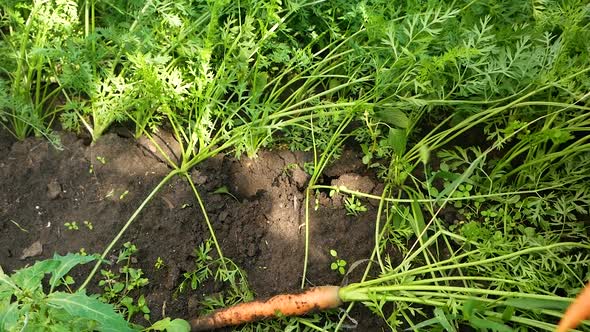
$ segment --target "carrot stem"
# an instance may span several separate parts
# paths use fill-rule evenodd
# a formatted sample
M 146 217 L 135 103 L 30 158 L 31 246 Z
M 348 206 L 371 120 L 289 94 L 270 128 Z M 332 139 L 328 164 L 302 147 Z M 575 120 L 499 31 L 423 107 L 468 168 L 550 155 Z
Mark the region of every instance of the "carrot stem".
M 556 331 L 559 332 L 565 332 L 576 327 L 584 320 L 590 318 L 590 281 L 574 301 L 568 308 L 560 321 Z
M 190 323 L 192 332 L 211 330 L 227 326 L 238 325 L 255 321 L 282 316 L 297 316 L 306 314 L 313 311 L 317 311 L 339 307 L 342 303 L 339 294 L 340 286 L 321 286 L 311 288 L 300 293 L 292 294 L 281 294 L 264 301 L 258 300 L 240 304 L 215 311 L 205 316 L 193 319 Z

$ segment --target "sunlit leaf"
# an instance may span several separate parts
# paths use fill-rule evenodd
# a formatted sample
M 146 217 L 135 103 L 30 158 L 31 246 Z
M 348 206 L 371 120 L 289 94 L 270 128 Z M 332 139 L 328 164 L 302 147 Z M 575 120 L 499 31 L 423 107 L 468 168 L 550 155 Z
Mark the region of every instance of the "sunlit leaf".
M 190 324 L 186 321 L 182 319 L 176 319 L 172 320 L 169 318 L 165 318 L 155 323 L 146 330 L 148 331 L 153 330 L 157 331 L 180 332 L 185 332 L 190 331 Z
M 74 317 L 82 318 L 90 320 L 96 321 L 100 327 L 101 331 L 113 332 L 122 331 L 133 331 L 123 317 L 116 313 L 112 305 L 104 303 L 94 298 L 89 297 L 83 293 L 73 293 L 55 292 L 47 296 L 47 304 L 64 310 Z
M 410 125 L 410 121 L 406 114 L 400 110 L 396 109 L 383 109 L 381 110 L 375 111 L 376 118 L 388 124 L 404 129 L 408 128 Z
M 426 225 L 422 211 L 419 203 L 413 200 L 411 204 L 412 212 L 412 216 L 411 220 L 412 226 L 415 232 L 416 236 L 420 236 L 421 241 L 428 241 L 428 235 L 426 231 Z
M 439 323 L 449 332 L 455 332 L 456 330 L 451 324 L 447 318 L 447 317 L 444 311 L 439 307 L 435 308 L 434 313 Z
M 52 275 L 49 282 L 51 289 L 58 285 L 62 277 L 63 277 L 73 268 L 78 265 L 87 263 L 95 260 L 97 257 L 86 255 L 69 253 L 63 257 L 55 253 L 52 260 L 58 262 L 59 264 L 55 269 L 51 271 Z
M 473 327 L 477 328 L 479 330 L 489 330 L 497 332 L 513 332 L 514 330 L 510 327 L 504 324 L 497 322 L 476 317 L 472 317 L 469 321 Z
M 19 316 L 19 307 L 17 302 L 14 302 L 6 305 L 0 304 L 0 331 L 10 331 L 14 328 L 17 323 Z
M 568 300 L 564 301 L 546 300 L 540 299 L 518 298 L 513 298 L 505 301 L 506 305 L 521 309 L 528 309 L 526 310 L 535 309 L 548 309 L 552 310 L 565 311 L 570 303 Z
M 407 140 L 406 134 L 405 130 L 401 129 L 394 128 L 390 128 L 388 137 L 386 141 L 388 146 L 392 147 L 396 155 L 400 156 L 405 153 Z
M 46 273 L 49 273 L 53 271 L 60 265 L 60 261 L 50 260 L 47 260 L 36 262 L 33 266 L 21 269 L 15 272 L 11 277 L 17 286 L 25 290 L 33 291 L 42 287 L 41 281 L 42 281 Z

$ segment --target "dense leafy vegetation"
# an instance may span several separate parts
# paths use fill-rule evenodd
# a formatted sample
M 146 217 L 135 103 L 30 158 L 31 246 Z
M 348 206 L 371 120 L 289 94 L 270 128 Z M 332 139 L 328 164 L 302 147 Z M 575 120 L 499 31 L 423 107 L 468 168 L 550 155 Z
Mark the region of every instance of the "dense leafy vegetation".
M 141 210 L 168 180 L 177 175 L 187 178 L 206 217 L 198 191 L 186 172 L 197 163 L 223 150 L 253 156 L 261 147 L 277 145 L 314 152 L 315 162 L 309 169 L 312 175 L 307 191 L 307 207 L 311 209 L 311 197 L 320 189 L 347 196 L 351 212 L 362 215 L 362 202 L 368 199 L 380 200 L 372 258 L 383 276 L 375 280 L 363 280 L 349 296 L 367 305 L 391 326 L 454 331 L 464 324 L 477 328 L 501 331 L 534 329 L 550 331 L 567 301 L 589 278 L 587 215 L 590 211 L 590 111 L 590 4 L 583 0 L 361 1 L 324 0 L 312 1 L 245 0 L 241 1 L 155 0 L 142 1 L 62 0 L 30 1 L 6 0 L 0 4 L 0 121 L 14 136 L 43 135 L 60 146 L 52 130 L 59 123 L 67 130 L 88 132 L 94 142 L 116 121 L 133 127 L 137 137 L 150 135 L 159 130 L 171 130 L 182 147 L 182 161 L 167 160 L 173 170 L 152 192 L 105 251 L 103 259 Z M 363 161 L 386 184 L 382 197 L 317 184 L 323 168 L 336 160 L 344 143 L 358 145 L 364 154 Z M 223 256 L 207 219 L 218 261 L 212 264 L 203 253 L 201 262 L 225 271 L 219 278 L 232 284 L 234 301 L 251 297 L 240 270 Z M 198 266 L 183 285 L 195 285 L 213 273 Z M 315 322 L 286 321 L 282 323 L 313 329 Z M 390 254 L 392 247 L 402 252 L 405 259 L 397 262 Z M 443 211 L 455 211 L 455 220 L 440 217 Z M 99 269 L 100 260 L 81 289 Z

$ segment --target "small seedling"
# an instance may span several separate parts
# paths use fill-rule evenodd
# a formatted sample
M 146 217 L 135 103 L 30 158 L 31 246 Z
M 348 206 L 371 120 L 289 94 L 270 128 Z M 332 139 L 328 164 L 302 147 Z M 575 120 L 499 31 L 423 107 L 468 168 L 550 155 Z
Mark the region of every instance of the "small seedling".
M 283 174 L 288 174 L 297 169 L 300 168 L 298 164 L 296 163 L 287 163 L 283 168 Z
M 94 168 L 92 164 L 89 166 L 89 174 L 93 174 L 94 172 Z
M 154 265 L 155 269 L 158 270 L 159 270 L 166 266 L 162 258 L 161 257 L 157 257 L 157 259 Z
M 143 277 L 143 270 L 131 267 L 132 261 L 132 257 L 138 250 L 136 246 L 129 242 L 123 244 L 124 248 L 119 253 L 116 263 L 120 264 L 119 273 L 116 273 L 111 270 L 101 270 L 102 280 L 99 281 L 99 286 L 103 288 L 103 293 L 100 298 L 105 302 L 114 304 L 121 313 L 125 313 L 128 321 L 137 313 L 142 313 L 145 319 L 149 320 L 149 315 L 150 311 L 146 303 L 144 296 L 140 295 L 137 301 L 135 302 L 131 292 L 139 289 L 148 284 L 149 280 Z
M 212 193 L 217 194 L 223 194 L 228 195 L 235 199 L 237 201 L 239 200 L 228 190 L 227 186 L 222 186 L 218 188 Z
M 64 226 L 69 230 L 79 230 L 79 227 L 76 221 L 71 221 L 73 222 L 68 222 L 64 223 Z
M 328 192 L 328 196 L 333 199 L 335 197 L 340 194 L 340 192 L 341 188 L 345 190 L 348 189 L 344 186 L 338 186 Z
M 308 162 L 303 164 L 303 169 L 307 174 L 312 175 L 313 175 L 315 170 L 315 166 L 313 162 Z
M 212 276 L 213 272 L 210 267 L 210 266 L 214 260 L 211 256 L 210 253 L 212 249 L 212 241 L 205 241 L 198 246 L 194 251 L 194 254 L 196 258 L 195 263 L 195 269 L 183 273 L 184 280 L 180 284 L 175 292 L 175 294 L 181 293 L 189 287 L 193 290 L 197 289 L 201 285 L 210 277 Z
M 289 163 L 284 166 L 284 171 L 283 169 L 284 173 L 285 173 L 291 170 L 297 169 L 299 167 L 298 164 L 294 163 Z
M 106 160 L 105 158 L 101 156 L 97 156 L 96 158 L 100 163 L 104 165 L 105 163 L 106 165 Z
M 339 258 L 338 255 L 337 251 L 331 248 L 330 253 L 330 254 L 334 259 L 330 266 L 331 270 L 336 271 L 337 271 L 342 275 L 344 275 L 346 271 L 345 272 L 345 267 L 348 263 L 344 260 Z
M 128 195 L 129 191 L 127 190 L 123 192 L 119 197 L 120 200 L 122 200 Z
M 84 223 L 84 224 L 89 230 L 93 230 L 93 226 L 92 222 L 91 222 L 87 220 L 86 220 L 82 222 Z
M 463 198 L 470 197 L 472 193 L 470 193 L 473 189 L 473 185 L 466 183 L 468 184 L 460 184 L 457 189 L 453 194 L 452 197 L 457 198 Z M 463 207 L 463 202 L 459 200 L 454 202 L 454 207 L 459 208 Z
M 75 283 L 75 281 L 73 277 L 69 275 L 68 275 L 64 277 L 62 281 L 64 285 L 71 285 Z
M 367 209 L 360 201 L 360 200 L 353 195 L 346 198 L 344 202 L 345 203 L 345 207 L 347 211 L 347 215 L 350 215 L 357 216 L 361 213 L 367 211 Z
M 82 256 L 86 256 L 88 255 L 86 251 L 85 252 L 85 247 L 84 249 L 83 247 L 79 249 L 79 254 Z

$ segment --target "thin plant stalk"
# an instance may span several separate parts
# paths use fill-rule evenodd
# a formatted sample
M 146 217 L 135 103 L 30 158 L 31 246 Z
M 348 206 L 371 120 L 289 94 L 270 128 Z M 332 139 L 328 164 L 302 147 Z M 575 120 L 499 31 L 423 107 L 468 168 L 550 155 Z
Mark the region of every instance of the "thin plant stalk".
M 192 190 L 197 200 L 203 216 L 204 216 L 210 234 L 212 238 L 218 254 L 221 261 L 222 266 L 224 270 L 227 270 L 227 266 L 218 241 L 215 232 L 211 223 L 209 219 L 208 214 L 206 210 L 200 195 L 191 178 L 189 174 L 185 172 L 184 175 Z
M 352 121 L 352 117 L 349 116 L 343 120 L 338 128 L 332 136 L 324 152 L 318 162 L 313 127 L 313 121 L 311 130 L 314 149 L 314 171 L 310 178 L 306 192 L 305 205 L 305 239 L 303 269 L 302 275 L 301 288 L 305 288 L 307 268 L 309 255 L 309 240 L 310 236 L 309 232 L 310 218 L 310 200 L 311 192 L 310 187 L 312 187 L 318 179 L 324 169 L 332 158 L 333 155 L 344 142 L 346 137 L 342 138 L 341 136 L 343 131 L 347 128 L 349 123 Z
M 95 264 L 93 268 L 82 284 L 78 289 L 79 291 L 85 289 L 96 273 L 97 273 L 100 266 L 105 260 L 108 255 L 114 246 L 120 239 L 132 223 L 137 217 L 144 208 L 153 198 L 161 189 L 167 182 L 180 172 L 177 170 L 173 170 L 164 177 L 148 195 L 134 212 L 110 243 L 107 246 Z

